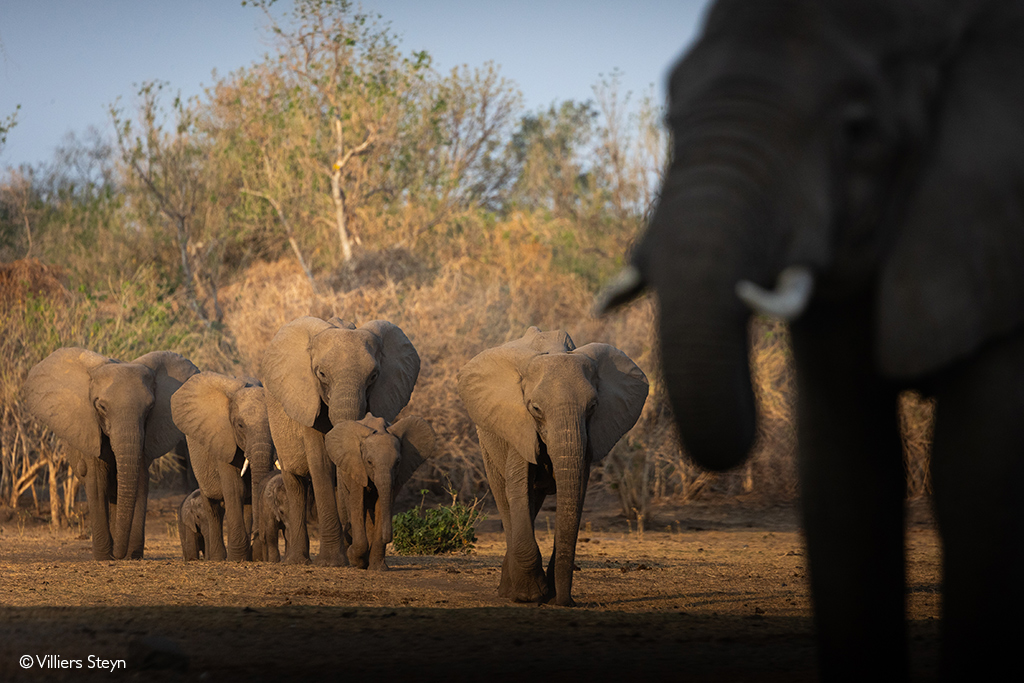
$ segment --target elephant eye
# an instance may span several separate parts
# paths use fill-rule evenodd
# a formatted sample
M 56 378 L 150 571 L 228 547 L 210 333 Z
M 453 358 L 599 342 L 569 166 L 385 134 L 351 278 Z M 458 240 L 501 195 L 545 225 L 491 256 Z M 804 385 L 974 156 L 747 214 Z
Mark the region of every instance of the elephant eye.
M 540 407 L 531 401 L 526 405 L 529 411 L 535 418 L 539 419 L 543 419 L 543 412 Z
M 586 409 L 586 416 L 589 418 L 594 412 L 596 408 L 598 403 L 596 399 L 591 401 L 588 405 Z
M 375 382 L 379 375 L 379 370 L 375 369 L 370 375 L 368 379 L 368 384 L 373 384 L 371 383 Z
M 322 381 L 326 382 L 328 378 L 325 372 L 322 368 L 318 367 L 316 370 L 316 374 L 318 378 Z
M 106 414 L 107 408 L 105 402 L 101 399 L 98 398 L 94 400 L 94 406 L 97 411 L 102 414 Z

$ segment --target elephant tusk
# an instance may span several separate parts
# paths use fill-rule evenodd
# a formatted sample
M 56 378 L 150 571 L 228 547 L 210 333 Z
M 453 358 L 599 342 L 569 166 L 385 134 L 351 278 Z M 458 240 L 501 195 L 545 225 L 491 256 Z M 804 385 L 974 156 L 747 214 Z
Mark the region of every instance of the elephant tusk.
M 593 317 L 599 317 L 627 303 L 640 295 L 646 287 L 646 283 L 639 269 L 633 265 L 629 265 L 617 274 L 607 286 L 597 295 L 592 311 Z
M 788 321 L 792 321 L 800 316 L 809 302 L 814 288 L 814 276 L 810 268 L 803 266 L 790 266 L 781 272 L 774 290 L 767 290 L 747 280 L 742 280 L 736 284 L 736 294 L 745 303 L 756 312 Z
M 249 467 L 249 460 L 245 457 L 243 465 L 240 472 L 240 476 L 244 476 L 244 475 L 246 471 Z

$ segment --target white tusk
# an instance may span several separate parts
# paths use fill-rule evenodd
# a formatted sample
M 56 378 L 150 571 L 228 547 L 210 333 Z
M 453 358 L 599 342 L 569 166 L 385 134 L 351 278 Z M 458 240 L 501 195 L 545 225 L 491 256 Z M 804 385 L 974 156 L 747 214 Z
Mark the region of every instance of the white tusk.
M 814 277 L 812 271 L 807 266 L 790 266 L 780 273 L 775 289 L 769 291 L 747 280 L 739 281 L 736 286 L 736 295 L 756 312 L 788 321 L 792 321 L 800 316 L 809 302 L 814 289 Z
M 623 304 L 627 303 L 641 293 L 645 285 L 641 272 L 634 265 L 629 265 L 619 272 L 605 288 L 597 295 L 591 314 L 595 317 L 603 315 Z
M 249 466 L 249 460 L 245 457 L 244 462 L 244 463 L 241 469 L 240 476 L 244 476 L 245 473 Z

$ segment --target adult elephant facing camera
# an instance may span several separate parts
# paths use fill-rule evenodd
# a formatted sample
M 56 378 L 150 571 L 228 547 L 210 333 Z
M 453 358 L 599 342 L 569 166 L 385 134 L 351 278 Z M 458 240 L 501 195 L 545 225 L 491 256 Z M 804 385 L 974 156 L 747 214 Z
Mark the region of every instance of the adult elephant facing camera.
M 938 398 L 931 467 L 936 515 L 945 548 L 941 667 L 949 680 L 988 679 L 1014 667 L 1024 609 L 1024 505 L 1020 484 L 1024 475 L 1024 177 L 1024 2 L 955 0 L 947 2 L 719 0 L 708 13 L 702 36 L 671 74 L 668 118 L 674 137 L 673 155 L 654 216 L 624 278 L 603 301 L 614 306 L 650 284 L 659 295 L 662 356 L 666 381 L 684 445 L 695 461 L 716 471 L 735 466 L 746 456 L 755 434 L 755 410 L 748 367 L 747 307 L 790 319 L 798 386 L 801 490 L 820 660 L 824 679 L 866 680 L 884 668 L 894 680 L 908 677 L 903 543 L 905 482 L 896 414 L 897 391 L 912 387 Z
M 67 444 L 69 463 L 73 472 L 86 482 L 94 560 L 141 559 L 143 555 L 150 464 L 167 452 L 184 437 L 171 420 L 170 397 L 197 369 L 190 361 L 173 352 L 159 351 L 146 354 L 130 362 L 121 362 L 81 348 L 67 347 L 55 351 L 29 371 L 23 390 L 27 409 Z
M 401 329 L 390 322 L 375 320 L 358 327 L 334 317 L 329 321 L 304 316 L 282 327 L 268 346 L 261 364 L 261 378 L 267 390 L 267 413 L 287 492 L 289 511 L 286 533 L 286 564 L 309 560 L 309 545 L 305 522 L 306 492 L 302 478 L 310 477 L 317 509 L 320 538 L 319 565 L 340 566 L 348 564 L 346 554 L 351 537 L 343 491 L 337 486 L 336 469 L 325 450 L 324 435 L 340 422 L 359 420 L 369 412 L 391 423 L 409 400 L 419 373 L 420 359 L 413 345 Z
M 607 344 L 592 343 L 577 349 L 566 332 L 543 332 L 532 326 L 522 338 L 480 353 L 459 372 L 458 392 L 477 428 L 488 480 L 501 516 L 507 544 L 498 595 L 525 602 L 554 599 L 557 605 L 573 605 L 571 594 L 576 543 L 591 465 L 601 460 L 638 419 L 647 396 L 648 383 L 644 374 L 624 353 Z M 545 577 L 533 524 L 547 494 L 556 494 L 556 527 L 553 551 Z

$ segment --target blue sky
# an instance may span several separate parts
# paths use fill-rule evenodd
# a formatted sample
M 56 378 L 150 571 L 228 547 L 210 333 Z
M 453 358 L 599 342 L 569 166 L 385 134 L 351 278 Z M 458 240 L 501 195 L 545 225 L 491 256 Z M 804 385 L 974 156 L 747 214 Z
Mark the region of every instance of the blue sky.
M 17 123 L 0 155 L 0 167 L 47 161 L 68 130 L 83 134 L 90 125 L 109 135 L 111 131 L 107 109 L 119 97 L 130 106 L 138 83 L 159 79 L 189 97 L 213 82 L 213 69 L 222 75 L 260 59 L 269 49 L 262 12 L 233 0 L 6 0 L 0 3 L 0 120 L 21 105 Z M 464 64 L 479 66 L 490 60 L 501 66 L 501 73 L 520 87 L 527 109 L 533 110 L 563 99 L 588 99 L 601 75 L 620 70 L 624 89 L 640 96 L 653 84 L 658 98 L 663 100 L 665 72 L 692 38 L 708 0 L 635 0 L 627 3 L 598 0 L 362 0 L 362 9 L 381 14 L 400 38 L 402 51 L 428 50 L 438 71 Z

